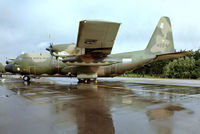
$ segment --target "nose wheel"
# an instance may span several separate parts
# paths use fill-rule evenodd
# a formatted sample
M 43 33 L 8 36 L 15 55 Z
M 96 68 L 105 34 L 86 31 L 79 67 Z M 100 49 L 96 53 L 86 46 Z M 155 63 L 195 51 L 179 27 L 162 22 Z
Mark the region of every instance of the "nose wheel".
M 24 75 L 26 76 L 23 76 L 23 80 L 28 82 L 29 80 L 30 82 L 30 77 L 28 75 Z

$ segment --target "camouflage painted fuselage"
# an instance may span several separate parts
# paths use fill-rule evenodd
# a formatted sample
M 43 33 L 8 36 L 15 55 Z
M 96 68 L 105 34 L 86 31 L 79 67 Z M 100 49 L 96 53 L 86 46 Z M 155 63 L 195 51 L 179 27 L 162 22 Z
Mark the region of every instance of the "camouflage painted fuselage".
M 156 60 L 156 55 L 143 50 L 140 51 L 128 52 L 127 53 L 113 54 L 110 55 L 106 58 L 103 60 L 109 59 L 107 60 L 114 59 L 119 62 L 118 63 L 110 65 L 104 66 L 70 66 L 63 63 L 61 59 L 57 59 L 53 56 L 52 56 L 48 53 L 35 53 L 23 54 L 17 57 L 13 63 L 12 64 L 12 73 L 17 73 L 23 75 L 45 76 L 60 76 L 73 77 L 77 77 L 78 74 L 83 74 L 91 77 L 90 74 L 96 74 L 98 78 L 99 77 L 112 77 L 120 75 L 126 72 L 134 70 L 141 67 L 146 64 L 150 63 L 151 61 Z M 177 53 L 173 54 L 172 58 L 180 57 L 186 55 L 188 55 L 188 52 L 184 53 Z M 88 63 L 83 61 L 81 61 L 86 64 Z M 169 55 L 165 55 L 165 57 L 167 56 Z M 171 58 L 171 57 L 167 57 L 167 58 Z

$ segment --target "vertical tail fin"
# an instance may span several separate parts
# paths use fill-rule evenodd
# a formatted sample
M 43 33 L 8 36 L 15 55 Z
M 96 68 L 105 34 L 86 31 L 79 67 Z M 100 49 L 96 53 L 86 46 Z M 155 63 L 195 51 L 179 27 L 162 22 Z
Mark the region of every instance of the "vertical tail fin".
M 150 53 L 160 54 L 171 53 L 175 52 L 173 40 L 172 33 L 171 25 L 170 20 L 168 17 L 162 17 L 159 21 L 155 29 L 147 46 L 145 50 L 146 51 Z

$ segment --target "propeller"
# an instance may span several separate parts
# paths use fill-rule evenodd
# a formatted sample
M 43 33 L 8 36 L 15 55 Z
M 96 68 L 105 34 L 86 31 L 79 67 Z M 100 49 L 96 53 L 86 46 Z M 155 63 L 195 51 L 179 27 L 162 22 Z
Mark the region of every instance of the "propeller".
M 51 55 L 53 55 L 53 51 L 54 53 L 53 48 L 53 43 L 50 43 L 49 47 L 45 49 L 50 52 Z
M 53 43 L 50 32 L 49 34 L 48 37 L 49 35 L 49 40 L 51 40 L 49 44 L 49 46 L 50 47 L 46 48 L 47 52 L 48 50 L 53 57 L 53 51 L 54 53 L 53 48 Z

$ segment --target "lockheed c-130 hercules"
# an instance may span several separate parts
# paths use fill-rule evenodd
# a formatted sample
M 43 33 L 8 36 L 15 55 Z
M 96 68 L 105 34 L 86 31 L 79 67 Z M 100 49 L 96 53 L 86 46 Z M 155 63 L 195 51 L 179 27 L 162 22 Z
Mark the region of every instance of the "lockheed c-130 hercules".
M 171 25 L 170 21 L 168 17 L 162 17 L 158 23 L 147 46 L 144 50 L 128 52 L 116 54 L 110 54 L 119 28 L 120 24 L 115 22 L 100 21 L 86 20 L 80 21 L 79 28 L 77 43 L 75 44 L 67 44 L 51 45 L 46 49 L 51 53 L 27 53 L 19 55 L 17 58 L 10 63 L 6 65 L 5 69 L 6 71 L 23 75 L 23 79 L 26 81 L 30 81 L 30 77 L 36 77 L 55 76 L 59 77 L 63 76 L 68 77 L 78 77 L 79 82 L 83 82 L 96 81 L 97 77 L 112 77 L 120 75 L 128 71 L 132 71 L 149 63 L 156 60 L 161 60 L 171 58 L 176 58 L 188 55 L 191 52 L 180 52 L 176 53 L 174 47 L 172 34 Z M 134 42 L 133 45 L 134 48 Z

